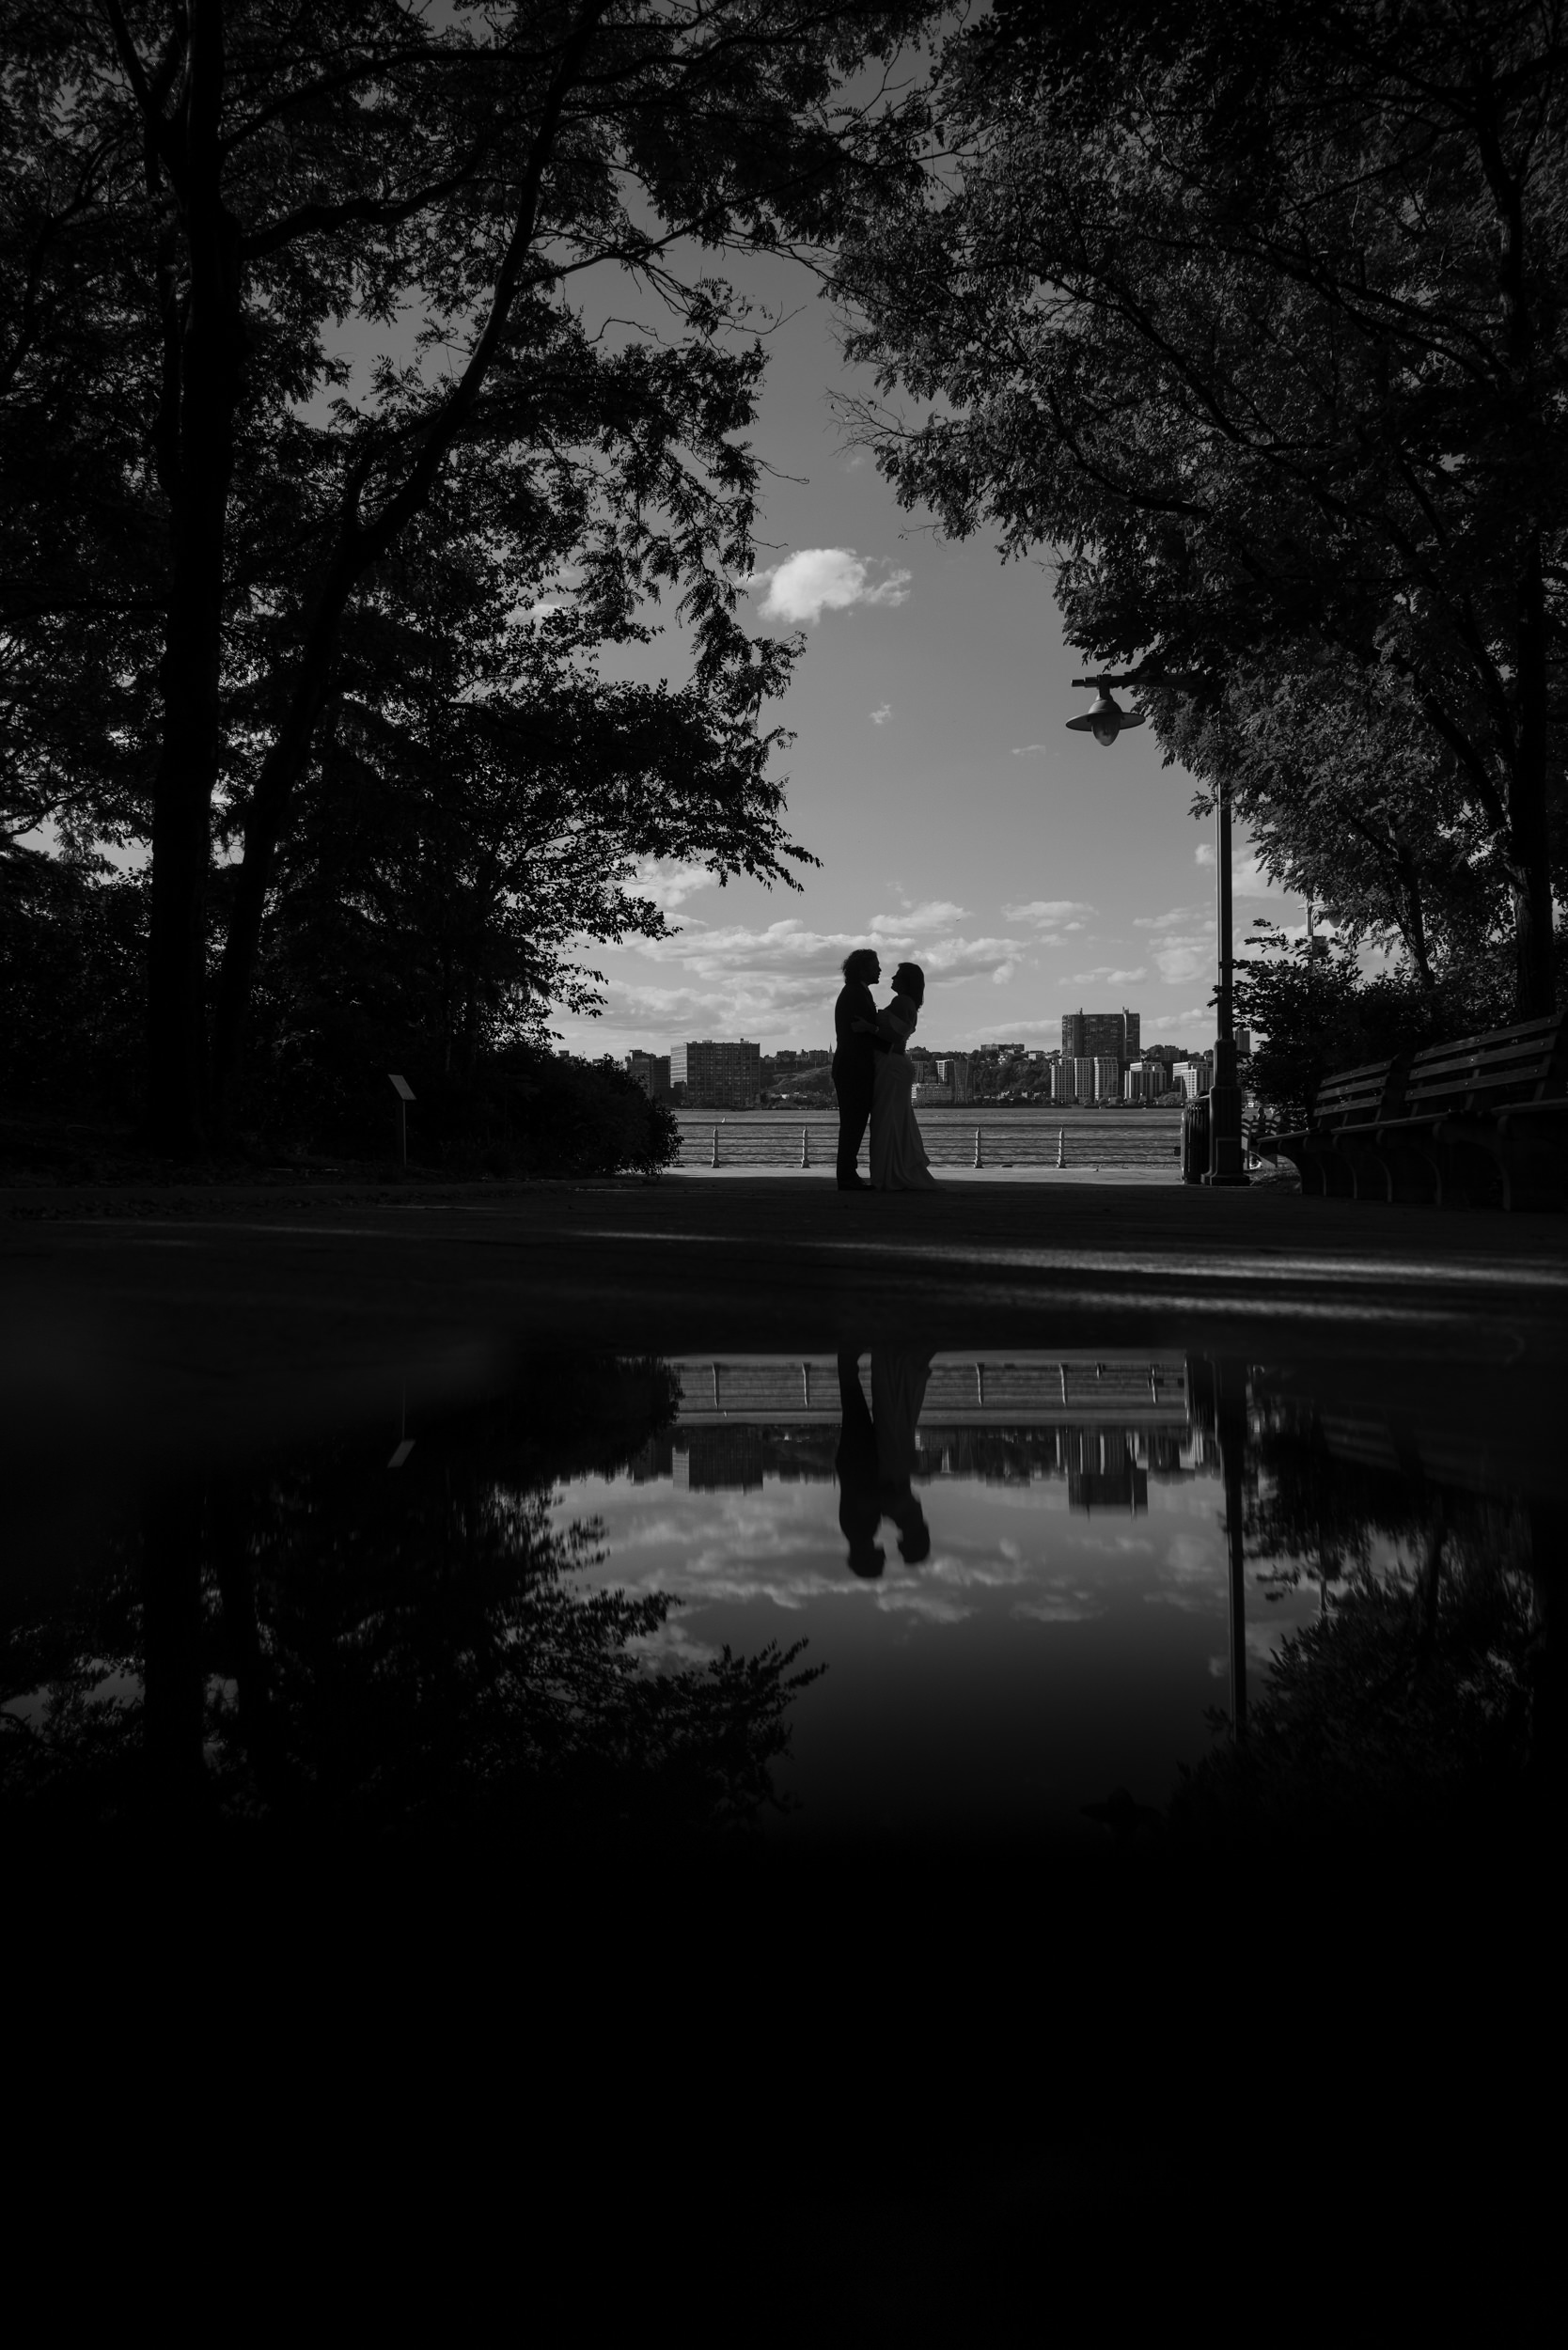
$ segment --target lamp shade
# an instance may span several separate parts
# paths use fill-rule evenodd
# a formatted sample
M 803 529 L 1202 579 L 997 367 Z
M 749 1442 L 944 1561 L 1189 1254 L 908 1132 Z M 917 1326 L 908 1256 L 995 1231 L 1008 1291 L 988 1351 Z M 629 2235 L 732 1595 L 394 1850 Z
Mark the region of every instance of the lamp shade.
M 1070 730 L 1092 732 L 1096 741 L 1107 747 L 1115 743 L 1120 732 L 1144 723 L 1143 713 L 1121 710 L 1107 689 L 1102 688 L 1090 711 L 1065 723 Z

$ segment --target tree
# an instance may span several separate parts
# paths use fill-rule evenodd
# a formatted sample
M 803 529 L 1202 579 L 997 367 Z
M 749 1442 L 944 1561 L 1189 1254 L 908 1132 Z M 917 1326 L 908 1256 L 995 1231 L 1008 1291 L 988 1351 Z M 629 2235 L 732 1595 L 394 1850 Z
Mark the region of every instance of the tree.
M 1067 0 L 1048 12 L 1010 4 L 948 43 L 933 90 L 934 133 L 923 190 L 868 212 L 840 276 L 862 319 L 851 348 L 935 408 L 918 427 L 867 410 L 860 421 L 904 501 L 929 503 L 947 530 L 998 526 L 1006 553 L 1053 548 L 1070 636 L 1096 656 L 1207 679 L 1202 701 L 1242 728 L 1263 678 L 1309 681 L 1324 666 L 1421 721 L 1432 779 L 1425 831 L 1441 829 L 1457 794 L 1511 901 L 1518 1010 L 1549 1010 L 1553 1001 L 1552 884 L 1564 873 L 1561 705 L 1568 475 L 1561 429 L 1568 63 L 1560 8 L 1510 0 L 1282 0 L 1264 10 L 1231 0 Z M 1168 749 L 1204 719 L 1153 690 L 1150 713 Z M 1296 772 L 1281 768 L 1266 784 L 1270 804 L 1290 803 Z
M 738 581 L 748 569 L 754 460 L 736 440 L 748 402 L 698 445 L 613 411 L 634 355 L 588 337 L 569 298 L 585 272 L 619 272 L 665 296 L 686 331 L 681 349 L 647 358 L 686 383 L 707 427 L 745 372 L 721 340 L 734 320 L 720 290 L 676 274 L 676 248 L 818 241 L 832 225 L 845 179 L 897 149 L 877 112 L 837 102 L 840 76 L 890 48 L 920 9 L 855 0 L 542 0 L 433 13 L 409 0 L 354 0 L 304 15 L 287 0 L 9 0 L 1 454 L 11 484 L 3 556 L 11 745 L 22 771 L 17 824 L 78 816 L 151 842 L 148 1074 L 152 1131 L 165 1147 L 192 1150 L 232 1083 L 265 911 L 337 673 L 343 629 L 407 539 L 494 473 L 492 520 L 520 573 L 556 535 L 548 500 L 562 470 L 596 472 L 600 504 L 575 558 L 624 627 L 649 592 L 674 590 L 704 687 L 751 715 L 784 675 L 779 649 L 750 644 L 733 618 Z M 240 844 L 212 1056 L 204 1029 L 208 900 L 215 807 Z M 361 384 L 329 348 L 334 326 L 351 316 L 386 327 L 411 317 L 417 348 Z M 732 870 L 733 830 L 698 852 Z M 756 870 L 784 871 L 766 846 Z

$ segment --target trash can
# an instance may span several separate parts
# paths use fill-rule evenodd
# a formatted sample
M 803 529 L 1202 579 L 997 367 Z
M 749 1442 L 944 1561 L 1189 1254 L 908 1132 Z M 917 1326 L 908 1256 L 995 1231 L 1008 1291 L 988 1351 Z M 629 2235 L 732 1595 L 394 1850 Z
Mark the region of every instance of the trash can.
M 1202 1183 L 1208 1175 L 1210 1164 L 1210 1104 L 1207 1096 L 1200 1096 L 1187 1102 L 1183 1109 L 1181 1160 L 1184 1183 Z

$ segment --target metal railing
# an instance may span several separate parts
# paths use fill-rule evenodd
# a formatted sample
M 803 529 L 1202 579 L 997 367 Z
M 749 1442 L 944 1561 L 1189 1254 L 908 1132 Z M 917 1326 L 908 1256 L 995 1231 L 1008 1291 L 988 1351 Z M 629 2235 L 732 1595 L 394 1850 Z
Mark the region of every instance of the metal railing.
M 1157 1167 L 1176 1176 L 1180 1167 L 1181 1131 L 1179 1117 L 1139 1120 L 1113 1112 L 1098 1119 L 1057 1120 L 1048 1116 L 921 1119 L 921 1136 L 933 1167 L 953 1169 Z M 839 1134 L 836 1120 L 768 1118 L 745 1113 L 729 1117 L 682 1113 L 680 1167 L 832 1170 Z

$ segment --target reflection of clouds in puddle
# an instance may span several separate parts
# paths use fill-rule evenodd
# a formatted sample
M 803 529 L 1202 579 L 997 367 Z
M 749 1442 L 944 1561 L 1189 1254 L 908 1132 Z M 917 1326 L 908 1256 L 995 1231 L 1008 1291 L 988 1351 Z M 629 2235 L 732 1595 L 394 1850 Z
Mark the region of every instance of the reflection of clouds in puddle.
M 1105 1612 L 1103 1606 L 1093 1603 L 1085 1593 L 1015 1602 L 1011 1611 L 1013 1617 L 1047 1623 L 1074 1622 L 1093 1620 Z
M 1174 1578 L 1179 1585 L 1223 1582 L 1227 1575 L 1227 1562 L 1215 1537 L 1206 1539 L 1195 1533 L 1181 1532 L 1170 1538 L 1160 1571 L 1162 1575 Z
M 936 1591 L 912 1585 L 878 1584 L 875 1589 L 875 1602 L 879 1611 L 906 1614 L 929 1622 L 949 1623 L 963 1622 L 975 1611 Z
M 720 1652 L 714 1645 L 695 1638 L 682 1622 L 672 1618 L 654 1633 L 635 1637 L 627 1642 L 628 1652 L 637 1657 L 644 1666 L 655 1672 L 673 1672 L 704 1666 L 718 1659 Z
M 1211 1607 L 1214 1583 L 1224 1576 L 1209 1510 L 1207 1532 L 1169 1526 L 1168 1493 L 1152 1493 L 1152 1517 L 1119 1525 L 1068 1512 L 1065 1480 L 1007 1486 L 957 1477 L 920 1481 L 917 1489 L 939 1548 L 915 1570 L 899 1559 L 897 1527 L 886 1519 L 877 1537 L 886 1555 L 883 1577 L 861 1581 L 847 1571 L 839 1522 L 839 1492 L 834 1481 L 768 1478 L 760 1489 L 672 1488 L 666 1481 L 584 1479 L 559 1495 L 556 1517 L 597 1515 L 608 1556 L 594 1576 L 604 1583 L 667 1593 L 698 1607 L 765 1603 L 792 1613 L 826 1600 L 870 1595 L 876 1607 L 910 1624 L 962 1622 L 988 1604 L 1008 1606 L 1019 1620 L 1058 1623 L 1101 1615 L 1116 1600 L 1139 1593 L 1181 1606 Z

